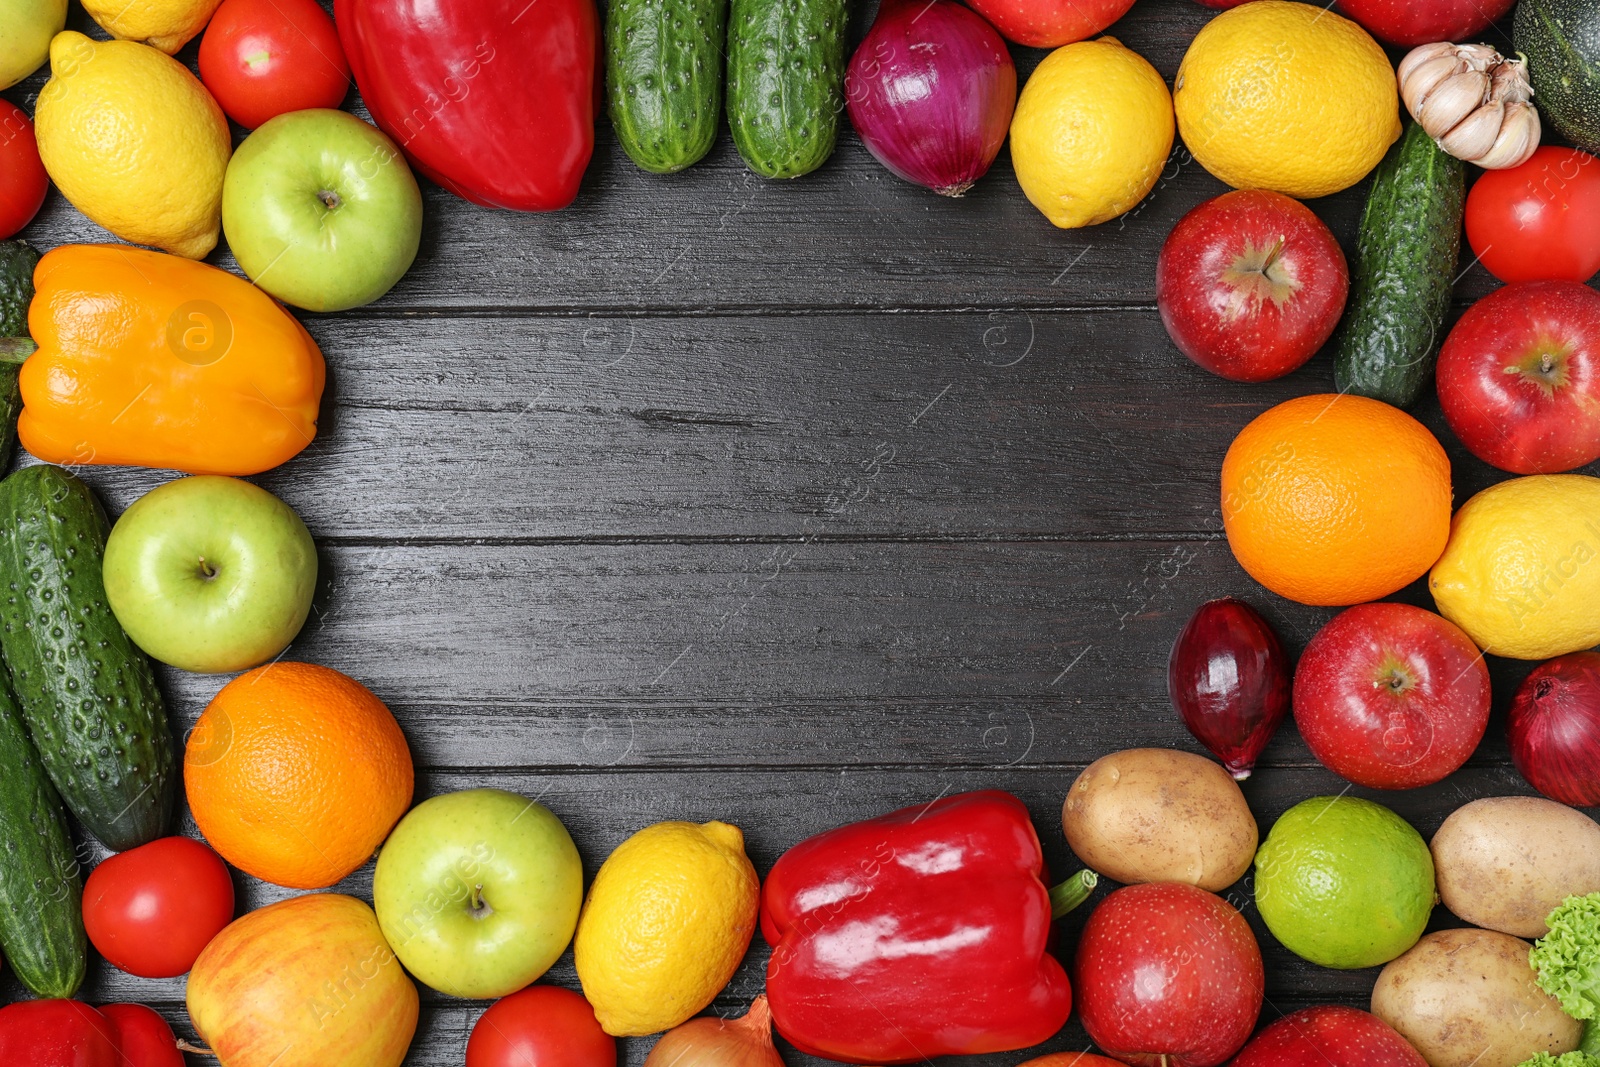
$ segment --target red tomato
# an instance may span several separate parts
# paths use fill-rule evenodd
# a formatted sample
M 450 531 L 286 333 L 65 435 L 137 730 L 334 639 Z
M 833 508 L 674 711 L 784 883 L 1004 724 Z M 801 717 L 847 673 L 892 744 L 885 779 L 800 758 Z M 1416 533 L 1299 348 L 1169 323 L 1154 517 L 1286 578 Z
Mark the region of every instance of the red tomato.
M 590 1005 L 582 996 L 562 988 L 536 984 L 495 1002 L 480 1018 L 472 1031 L 466 1050 L 466 1067 L 617 1067 L 616 1041 L 602 1030 Z
M 1537 149 L 1532 158 L 1517 168 L 1485 172 L 1469 193 L 1466 205 L 1466 232 L 1473 251 L 1492 274 L 1506 282 L 1561 280 L 1584 282 L 1600 271 L 1600 159 L 1575 149 L 1546 146 Z
M 225 864 L 209 847 L 188 838 L 169 836 L 106 859 L 90 873 L 83 890 L 83 914 L 89 939 L 104 958 L 127 973 L 146 978 L 173 978 L 188 972 L 202 949 L 233 918 L 234 888 Z
M 0 239 L 8 238 L 17 233 L 33 219 L 42 205 L 48 186 L 48 178 L 39 155 L 33 126 L 25 112 L 6 101 L 0 99 Z
M 0 1063 L 8 1067 L 121 1067 L 114 1027 L 95 1009 L 77 1000 L 50 999 L 19 1002 L 0 1008 Z
M 1007 39 L 1026 46 L 1054 48 L 1094 36 L 1122 17 L 1132 5 L 1133 0 L 968 0 L 968 5 L 989 21 Z
M 122 1067 L 186 1067 L 183 1055 L 177 1046 L 176 1038 L 167 1022 L 153 1010 L 141 1004 L 124 1003 L 104 1005 L 98 1010 L 113 1026 L 116 1042 L 122 1054 Z
M 350 70 L 332 19 L 315 0 L 224 0 L 214 15 L 200 44 L 198 61 L 201 78 L 230 118 L 252 130 L 279 114 L 313 108 L 336 108 L 344 100 L 350 79 Z

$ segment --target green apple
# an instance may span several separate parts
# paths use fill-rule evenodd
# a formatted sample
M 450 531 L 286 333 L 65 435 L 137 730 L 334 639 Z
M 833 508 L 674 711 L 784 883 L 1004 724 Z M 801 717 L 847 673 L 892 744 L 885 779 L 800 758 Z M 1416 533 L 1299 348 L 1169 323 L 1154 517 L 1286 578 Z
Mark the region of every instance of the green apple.
M 560 956 L 573 937 L 582 900 L 582 873 L 579 855 L 563 823 L 543 805 L 513 793 L 495 789 L 474 789 L 438 796 L 421 803 L 400 821 L 383 847 L 376 865 L 373 887 L 376 914 L 385 937 L 405 967 L 420 981 L 444 994 L 473 999 L 500 998 L 537 980 Z
M 47 60 L 51 39 L 64 28 L 68 5 L 67 0 L 0 0 L 0 89 L 9 88 L 35 72 Z
M 130 638 L 154 659 L 199 674 L 235 672 L 262 664 L 282 652 L 302 627 L 310 607 L 318 570 L 315 544 L 298 514 L 271 493 L 240 479 L 208 475 L 182 478 L 153 489 L 125 511 L 112 529 L 103 556 L 103 577 L 110 608 Z
M 312 109 L 277 115 L 250 134 L 233 154 L 224 178 L 222 226 L 239 267 L 262 289 L 286 303 L 317 312 L 339 311 L 369 303 L 389 292 L 411 266 L 421 241 L 422 203 L 418 185 L 401 153 L 384 133 L 348 113 L 327 109 Z

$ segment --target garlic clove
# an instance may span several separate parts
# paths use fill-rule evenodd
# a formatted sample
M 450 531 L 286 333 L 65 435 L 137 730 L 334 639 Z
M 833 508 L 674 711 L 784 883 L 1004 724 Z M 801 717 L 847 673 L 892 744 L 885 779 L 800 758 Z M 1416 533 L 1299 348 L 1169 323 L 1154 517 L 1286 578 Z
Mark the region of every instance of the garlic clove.
M 1487 72 L 1503 61 L 1499 51 L 1492 46 L 1480 44 L 1459 45 L 1455 49 L 1457 56 L 1473 70 Z
M 1476 71 L 1467 71 L 1444 80 L 1422 103 L 1418 110 L 1417 120 L 1432 137 L 1441 138 L 1487 102 L 1490 79 L 1486 74 Z
M 1470 161 L 1486 169 L 1495 170 L 1516 167 L 1527 161 L 1539 147 L 1542 133 L 1541 123 L 1536 109 L 1529 103 L 1514 102 L 1506 105 L 1498 137 L 1490 151 Z
M 1410 51 L 1402 60 L 1397 71 L 1397 79 L 1402 82 L 1407 81 L 1415 70 L 1424 64 L 1447 57 L 1453 67 L 1455 63 L 1455 46 L 1447 41 L 1419 46 Z
M 1408 111 L 1415 116 L 1429 97 L 1443 81 L 1465 70 L 1452 55 L 1437 57 L 1415 67 L 1400 85 Z
M 1497 101 L 1483 104 L 1438 140 L 1440 147 L 1449 154 L 1463 160 L 1474 161 L 1487 154 L 1493 149 L 1500 134 L 1505 106 Z
M 1524 63 L 1520 60 L 1507 60 L 1494 69 L 1491 76 L 1491 98 L 1508 102 L 1527 102 L 1532 99 L 1533 91 Z

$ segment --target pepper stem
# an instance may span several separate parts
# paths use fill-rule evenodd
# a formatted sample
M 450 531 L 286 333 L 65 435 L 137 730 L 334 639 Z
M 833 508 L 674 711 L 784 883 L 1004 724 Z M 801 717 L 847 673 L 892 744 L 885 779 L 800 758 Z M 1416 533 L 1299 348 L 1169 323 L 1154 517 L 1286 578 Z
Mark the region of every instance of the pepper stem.
M 1098 884 L 1098 875 L 1092 870 L 1084 869 L 1049 890 L 1053 920 L 1061 918 L 1085 902 Z
M 20 365 L 37 350 L 37 344 L 30 338 L 22 337 L 20 338 L 0 338 L 0 365 Z

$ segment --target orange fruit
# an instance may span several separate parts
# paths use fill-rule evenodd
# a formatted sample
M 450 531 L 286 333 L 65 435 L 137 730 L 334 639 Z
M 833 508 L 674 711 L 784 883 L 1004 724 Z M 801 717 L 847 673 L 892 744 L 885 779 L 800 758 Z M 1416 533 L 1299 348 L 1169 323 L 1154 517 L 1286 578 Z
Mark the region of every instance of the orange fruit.
M 184 777 L 188 802 L 202 835 L 227 861 L 262 880 L 294 889 L 323 889 L 345 878 L 371 857 L 410 805 L 415 778 L 407 742 L 389 709 L 362 684 L 335 670 L 311 664 L 279 662 L 248 671 L 225 686 L 206 708 L 186 742 Z
M 1380 401 L 1353 395 L 1325 394 L 1292 399 L 1264 412 L 1242 430 L 1226 453 L 1221 474 L 1222 516 L 1230 547 L 1241 566 L 1262 585 L 1286 598 L 1310 605 L 1344 606 L 1382 598 L 1421 578 L 1441 555 L 1448 539 L 1451 513 L 1451 477 L 1448 459 L 1435 437 L 1413 417 Z

